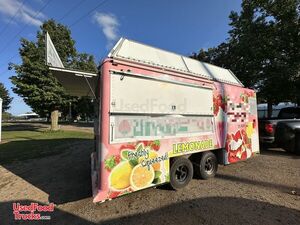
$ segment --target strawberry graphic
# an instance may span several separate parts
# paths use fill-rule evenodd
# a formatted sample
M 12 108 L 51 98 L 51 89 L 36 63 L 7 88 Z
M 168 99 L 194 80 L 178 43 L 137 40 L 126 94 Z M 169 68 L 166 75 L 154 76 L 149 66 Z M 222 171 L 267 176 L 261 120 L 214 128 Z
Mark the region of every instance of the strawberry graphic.
M 218 94 L 213 96 L 213 107 L 214 115 L 217 115 L 221 107 L 224 110 L 222 111 L 226 111 L 227 99 L 225 95 L 224 99 L 221 94 Z
M 160 140 L 156 140 L 152 142 L 151 146 L 153 150 L 158 151 L 160 148 Z
M 137 144 L 137 145 L 141 143 L 143 143 L 144 147 L 147 147 L 151 145 L 152 141 L 139 141 Z
M 129 133 L 131 131 L 131 127 L 130 123 L 126 120 L 124 120 L 120 122 L 119 126 L 118 130 L 119 128 L 119 133 L 120 131 L 123 135 Z
M 109 171 L 111 171 L 116 165 L 120 163 L 121 159 L 120 155 L 113 155 L 104 160 L 105 168 Z
M 233 140 L 237 142 L 239 139 L 242 139 L 242 135 L 239 129 L 236 133 L 236 134 L 233 135 L 232 133 L 232 136 Z
M 120 150 L 126 149 L 135 150 L 135 145 L 131 143 L 129 143 L 121 145 Z
M 239 129 L 235 134 L 231 134 L 229 138 L 227 138 L 226 146 L 228 153 L 228 158 L 229 162 L 235 162 L 245 158 L 244 150 L 245 150 L 244 144 L 241 131 Z
M 252 122 L 253 125 L 253 129 L 256 129 L 256 120 L 253 120 L 253 124 Z
M 160 148 L 160 140 L 156 140 L 152 141 L 139 141 L 137 144 L 137 145 L 141 143 L 143 143 L 144 147 L 151 147 L 153 150 L 158 151 Z
M 249 143 L 247 142 L 249 141 L 245 130 L 242 130 L 241 132 L 242 138 L 245 143 Z
M 121 160 L 121 159 L 120 155 L 115 155 L 115 159 L 114 157 L 116 164 L 119 164 Z
M 108 193 L 108 198 L 111 199 L 118 197 L 121 193 L 122 192 L 117 192 L 113 191 L 113 192 Z

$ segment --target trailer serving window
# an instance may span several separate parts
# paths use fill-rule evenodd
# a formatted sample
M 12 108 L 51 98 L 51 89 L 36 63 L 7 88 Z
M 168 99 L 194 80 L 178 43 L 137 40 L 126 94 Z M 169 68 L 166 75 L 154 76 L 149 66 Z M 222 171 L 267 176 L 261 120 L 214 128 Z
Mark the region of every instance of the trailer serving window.
M 165 79 L 158 79 L 151 77 L 136 74 L 112 72 L 111 75 L 110 121 L 111 129 L 111 143 L 144 139 L 180 137 L 203 134 L 205 133 L 210 134 L 213 132 L 213 123 L 212 100 L 213 96 L 212 89 L 191 84 L 185 83 L 180 83 Z

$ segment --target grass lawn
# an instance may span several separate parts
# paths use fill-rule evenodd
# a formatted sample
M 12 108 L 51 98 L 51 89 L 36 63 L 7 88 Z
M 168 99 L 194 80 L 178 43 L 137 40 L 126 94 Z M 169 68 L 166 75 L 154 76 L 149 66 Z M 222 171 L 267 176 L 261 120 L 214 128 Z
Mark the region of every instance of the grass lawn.
M 11 162 L 43 157 L 51 155 L 59 154 L 72 147 L 73 146 L 84 143 L 93 139 L 93 135 L 92 133 L 76 131 L 61 131 L 53 132 L 40 128 L 28 129 L 24 130 L 20 129 L 6 129 L 10 127 L 5 125 L 2 134 L 2 142 L 0 145 L 0 163 L 4 164 L 11 163 Z

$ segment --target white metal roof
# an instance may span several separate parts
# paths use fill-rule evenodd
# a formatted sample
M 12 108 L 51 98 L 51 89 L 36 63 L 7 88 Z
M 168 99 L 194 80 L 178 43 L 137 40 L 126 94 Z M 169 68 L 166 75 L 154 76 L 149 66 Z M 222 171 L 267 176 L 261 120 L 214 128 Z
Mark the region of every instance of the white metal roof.
M 228 83 L 236 85 L 243 86 L 242 84 L 232 72 L 232 71 L 207 63 L 201 62 L 197 60 L 171 52 L 160 49 L 146 45 L 130 40 L 123 38 L 121 38 L 110 52 L 108 56 L 112 58 L 120 59 L 124 59 L 149 65 L 161 67 L 169 69 L 184 72 L 196 76 L 202 77 L 207 79 L 214 80 L 225 83 Z

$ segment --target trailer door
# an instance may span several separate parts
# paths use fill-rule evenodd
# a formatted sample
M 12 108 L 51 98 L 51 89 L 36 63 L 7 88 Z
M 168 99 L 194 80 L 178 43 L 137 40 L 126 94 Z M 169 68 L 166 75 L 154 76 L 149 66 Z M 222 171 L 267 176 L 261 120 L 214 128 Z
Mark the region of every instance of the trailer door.
M 110 108 L 110 143 L 134 142 L 138 140 L 157 139 L 163 139 L 185 137 L 195 137 L 203 135 L 213 135 L 213 113 L 212 108 L 213 96 L 212 89 L 188 83 L 178 82 L 162 78 L 155 78 L 145 75 L 111 71 Z

